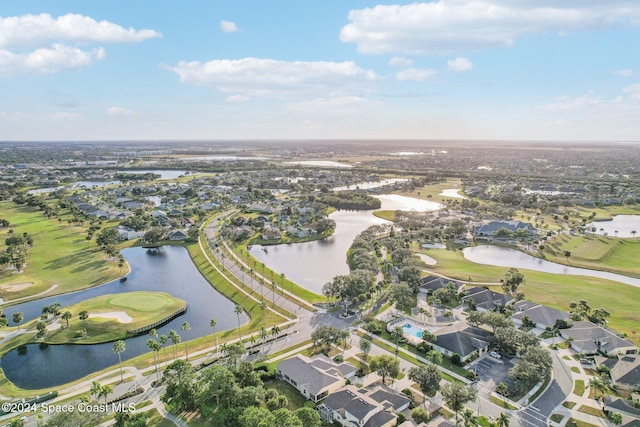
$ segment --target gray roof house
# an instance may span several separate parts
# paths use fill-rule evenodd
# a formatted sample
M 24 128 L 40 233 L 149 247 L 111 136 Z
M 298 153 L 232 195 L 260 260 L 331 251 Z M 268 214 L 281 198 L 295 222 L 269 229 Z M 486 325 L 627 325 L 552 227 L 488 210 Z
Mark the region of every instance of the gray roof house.
M 524 223 L 520 221 L 514 220 L 506 220 L 502 221 L 492 221 L 486 222 L 482 225 L 475 228 L 475 237 L 491 237 L 495 235 L 497 231 L 501 229 L 505 229 L 511 232 L 515 232 L 519 230 L 523 229 L 529 232 L 530 234 L 535 232 L 537 230 L 529 223 Z
M 569 313 L 539 304 L 524 300 L 514 303 L 514 312 L 512 315 L 512 320 L 515 325 L 518 326 L 522 325 L 522 320 L 524 316 L 528 316 L 537 328 L 543 329 L 555 326 L 557 320 L 568 320 L 570 317 Z
M 365 427 L 388 427 L 395 426 L 397 418 L 396 414 L 408 408 L 411 400 L 407 397 L 383 386 L 378 386 L 368 389 L 362 389 L 349 385 L 329 395 L 318 407 L 321 418 L 328 423 L 336 423 L 348 427 L 358 426 Z
M 636 354 L 637 355 L 622 355 L 617 358 L 606 358 L 599 363 L 606 366 L 609 368 L 609 375 L 614 386 L 626 389 L 632 389 L 640 390 L 640 356 Z
M 559 332 L 564 339 L 570 340 L 571 348 L 580 353 L 591 354 L 595 354 L 600 353 L 612 356 L 620 354 L 638 354 L 638 347 L 631 342 L 617 335 L 611 331 L 589 321 L 579 321 L 574 323 L 574 326 L 568 329 L 564 329 Z
M 481 354 L 487 351 L 491 338 L 491 333 L 482 329 L 470 326 L 462 322 L 459 322 L 434 331 L 436 342 L 432 344 L 434 348 L 450 358 L 454 354 L 458 354 L 463 362 L 470 358 L 474 354 Z
M 453 283 L 457 288 L 459 293 L 463 290 L 464 284 L 455 280 L 443 278 L 438 276 L 429 275 L 422 278 L 420 287 L 419 288 L 420 291 L 429 294 L 438 289 L 446 288 L 449 283 Z
M 296 388 L 301 394 L 312 401 L 317 402 L 337 390 L 344 386 L 346 378 L 354 377 L 356 368 L 347 363 L 336 364 L 329 359 L 321 356 L 312 359 L 302 355 L 297 355 L 279 363 L 276 367 L 276 376 L 286 381 Z
M 470 300 L 474 303 L 477 310 L 482 311 L 498 310 L 499 309 L 514 301 L 514 298 L 508 295 L 492 291 L 483 287 L 473 287 L 466 290 L 464 295 L 461 299 L 462 303 L 468 305 Z
M 615 413 L 618 412 L 623 415 L 624 426 L 635 426 L 640 425 L 640 409 L 635 407 L 631 401 L 616 397 L 613 397 L 609 395 L 604 395 L 604 405 L 607 412 Z

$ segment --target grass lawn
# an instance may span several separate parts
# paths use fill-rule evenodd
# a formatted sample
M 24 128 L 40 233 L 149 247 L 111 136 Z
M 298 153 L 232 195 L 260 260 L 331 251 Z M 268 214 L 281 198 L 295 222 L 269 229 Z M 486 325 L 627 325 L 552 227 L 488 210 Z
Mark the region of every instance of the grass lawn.
M 173 422 L 161 416 L 157 409 L 153 409 L 146 412 L 149 416 L 147 425 L 151 426 L 162 427 L 174 427 L 175 425 Z
M 636 262 L 640 247 L 640 240 L 634 239 L 627 239 L 595 235 L 585 236 L 572 236 L 564 234 L 555 238 L 546 244 L 543 254 L 547 260 L 576 267 L 607 271 L 634 277 L 640 277 L 640 267 Z M 564 251 L 568 251 L 572 254 L 568 259 L 564 256 Z
M 552 421 L 556 423 L 560 423 L 564 417 L 563 415 L 559 414 L 552 414 L 550 418 L 551 420 Z
M 571 409 L 576 406 L 576 402 L 568 401 L 566 401 L 562 403 L 563 406 L 569 409 Z
M 575 381 L 573 393 L 579 396 L 581 396 L 584 394 L 585 390 L 585 385 L 584 380 L 580 379 L 579 379 Z
M 97 246 L 94 240 L 86 241 L 86 227 L 69 226 L 65 219 L 61 223 L 54 219 L 46 219 L 41 212 L 31 207 L 19 205 L 9 201 L 1 201 L 0 206 L 0 218 L 4 218 L 11 222 L 9 229 L 0 229 L 0 250 L 5 250 L 4 243 L 10 229 L 17 235 L 22 235 L 25 231 L 34 238 L 34 246 L 28 251 L 27 264 L 23 272 L 15 274 L 13 270 L 0 270 L 0 297 L 9 302 L 18 298 L 31 296 L 49 289 L 54 285 L 59 285 L 47 295 L 55 295 L 105 283 L 125 275 L 128 271 L 126 264 L 121 269 L 116 261 L 107 260 L 105 253 Z M 103 228 L 116 225 L 104 222 Z
M 593 416 L 602 418 L 606 418 L 605 414 L 604 413 L 601 409 L 585 405 L 583 405 L 578 408 L 578 412 L 582 412 Z
M 162 320 L 185 307 L 187 302 L 163 292 L 128 292 L 124 294 L 112 294 L 104 295 L 75 304 L 65 309 L 71 313 L 72 317 L 69 322 L 69 328 L 61 328 L 51 332 L 45 337 L 45 342 L 52 344 L 73 343 L 84 344 L 114 341 L 118 339 L 124 339 L 128 337 L 127 331 L 138 329 Z M 86 328 L 87 334 L 84 338 L 74 340 L 74 333 Z M 80 320 L 78 314 L 82 311 L 88 311 L 90 317 L 86 321 Z M 113 318 L 112 314 L 123 314 L 126 321 L 128 316 L 131 320 L 123 323 L 117 318 Z M 60 323 L 66 327 L 65 320 L 59 319 Z
M 567 427 L 599 427 L 595 425 L 587 422 L 570 418 L 565 425 Z
M 303 407 L 307 399 L 296 389 L 291 385 L 284 381 L 280 380 L 273 380 L 264 383 L 265 388 L 270 389 L 275 389 L 282 395 L 286 396 L 288 402 L 287 409 L 294 411 L 299 408 Z
M 525 276 L 526 282 L 521 287 L 527 299 L 562 310 L 567 311 L 571 301 L 587 300 L 594 308 L 603 307 L 612 313 L 608 326 L 617 331 L 627 334 L 627 338 L 636 343 L 640 343 L 640 330 L 637 325 L 640 324 L 640 288 L 607 280 L 584 276 L 564 275 L 552 274 L 520 269 L 521 273 Z M 424 251 L 430 256 L 437 260 L 437 266 L 430 267 L 432 271 L 460 280 L 467 280 L 471 278 L 472 282 L 498 283 L 504 276 L 508 269 L 503 267 L 497 267 L 473 263 L 464 259 L 462 252 L 458 250 L 448 249 L 431 249 Z M 500 286 L 496 285 L 493 290 L 501 291 Z
M 507 402 L 506 401 L 492 395 L 490 398 L 491 402 L 503 408 L 505 408 L 511 410 L 516 410 L 517 408 Z
M 461 199 L 453 198 L 449 196 L 439 195 L 443 190 L 450 189 L 459 189 L 458 194 L 463 195 L 462 190 L 462 184 L 460 179 L 456 178 L 448 178 L 446 182 L 432 184 L 417 188 L 412 191 L 400 192 L 401 195 L 439 203 L 446 204 L 448 200 L 463 200 Z

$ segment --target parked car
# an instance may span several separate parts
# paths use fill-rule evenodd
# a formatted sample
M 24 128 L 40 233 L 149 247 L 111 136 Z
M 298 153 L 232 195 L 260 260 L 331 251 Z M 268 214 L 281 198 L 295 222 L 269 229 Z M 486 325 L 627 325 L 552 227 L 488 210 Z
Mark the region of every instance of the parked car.
M 590 359 L 586 358 L 580 358 L 580 363 L 586 365 L 591 365 L 592 363 L 592 361 Z
M 497 359 L 501 359 L 501 355 L 497 352 L 495 351 L 491 351 L 490 350 L 489 355 Z

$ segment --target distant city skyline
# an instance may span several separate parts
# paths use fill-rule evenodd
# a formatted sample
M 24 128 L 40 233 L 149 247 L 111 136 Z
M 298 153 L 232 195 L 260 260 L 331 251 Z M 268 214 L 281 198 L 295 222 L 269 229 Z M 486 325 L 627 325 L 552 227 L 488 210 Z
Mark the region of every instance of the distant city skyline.
M 7 1 L 0 13 L 0 140 L 114 140 L 441 139 L 611 141 L 640 141 L 640 3 L 624 0 L 601 2 L 569 0 L 442 0 L 429 2 L 343 1 L 312 2 L 243 0 L 215 2 L 121 1 L 40 0 L 27 2 Z

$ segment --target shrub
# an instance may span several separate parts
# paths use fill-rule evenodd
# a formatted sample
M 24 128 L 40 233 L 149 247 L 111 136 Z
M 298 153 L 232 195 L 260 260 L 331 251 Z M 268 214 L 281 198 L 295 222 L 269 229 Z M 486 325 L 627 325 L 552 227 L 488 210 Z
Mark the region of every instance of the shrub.
M 400 425 L 406 421 L 406 418 L 404 414 L 399 412 L 397 420 L 397 424 L 395 425 Z
M 411 413 L 411 416 L 414 421 L 419 424 L 422 423 L 427 423 L 430 419 L 429 413 L 423 408 L 421 407 L 417 407 L 419 408 L 415 408 Z
M 459 354 L 455 353 L 451 356 L 451 358 L 450 359 L 452 363 L 458 366 L 462 365 L 461 364 L 461 358 Z
M 412 399 L 413 399 L 413 395 L 410 389 L 408 388 L 404 388 L 401 392 L 407 396 L 408 397 Z

